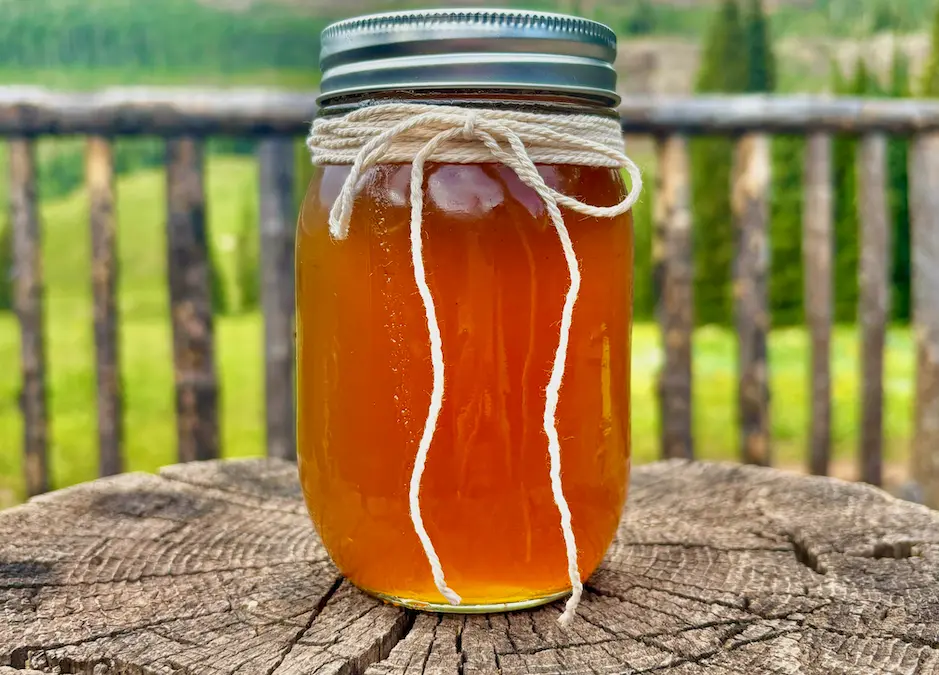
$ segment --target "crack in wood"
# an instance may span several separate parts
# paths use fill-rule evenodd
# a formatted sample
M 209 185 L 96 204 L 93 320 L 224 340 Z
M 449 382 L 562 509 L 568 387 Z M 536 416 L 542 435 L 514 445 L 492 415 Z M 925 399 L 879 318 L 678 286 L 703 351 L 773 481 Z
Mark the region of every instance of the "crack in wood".
M 720 654 L 738 650 L 743 647 L 754 644 L 771 641 L 800 631 L 792 630 L 769 634 L 739 641 L 725 646 L 723 643 L 720 647 L 709 650 L 697 655 L 682 655 L 668 650 L 676 659 L 667 663 L 635 671 L 635 675 L 643 675 L 673 669 L 683 665 L 694 664 L 702 664 Z M 651 645 L 662 649 L 662 645 L 651 644 Z M 724 644 L 734 636 L 723 640 Z
M 322 558 L 278 562 L 274 561 L 257 565 L 247 565 L 235 567 L 177 572 L 170 571 L 166 573 L 144 573 L 137 576 L 107 580 L 74 581 L 62 582 L 44 582 L 40 580 L 33 582 L 0 582 L 0 589 L 67 588 L 96 587 L 111 585 L 132 584 L 147 580 L 162 579 L 180 579 L 184 578 L 250 571 L 257 571 L 288 566 L 309 565 L 313 567 L 321 565 L 330 566 L 328 559 Z
M 715 598 L 704 598 L 686 593 L 678 592 L 671 588 L 658 588 L 664 593 L 687 600 L 716 605 L 731 609 L 743 609 L 743 602 L 729 602 Z M 585 584 L 585 589 L 597 595 L 610 598 L 629 603 L 634 601 L 625 595 L 631 588 L 621 593 L 613 590 L 599 588 L 595 586 Z M 689 584 L 684 584 L 670 580 L 668 584 L 679 585 L 708 592 L 728 592 L 721 589 L 709 589 Z M 646 590 L 655 590 L 647 586 L 634 586 Z M 646 577 L 651 581 L 659 581 L 654 579 Z
M 939 669 L 939 588 L 935 587 L 939 517 L 846 484 L 797 478 L 773 471 L 678 463 L 637 468 L 628 512 L 607 560 L 587 588 L 578 622 L 567 632 L 553 626 L 555 608 L 505 616 L 431 618 L 385 606 L 341 583 L 313 534 L 297 490 L 292 465 L 248 462 L 229 475 L 212 463 L 172 469 L 190 481 L 165 476 L 154 503 L 135 505 L 125 497 L 98 500 L 102 512 L 85 518 L 91 500 L 111 491 L 129 496 L 158 483 L 152 477 L 128 476 L 86 486 L 0 515 L 0 532 L 14 532 L 13 555 L 0 575 L 0 614 L 15 623 L 0 621 L 0 663 L 32 664 L 89 674 L 162 672 L 166 675 L 300 674 L 361 675 L 467 675 L 528 672 L 583 673 L 749 672 L 766 655 L 783 660 L 788 669 L 838 666 L 845 675 L 870 671 L 872 653 L 903 659 L 877 672 L 930 672 Z M 89 536 L 57 532 L 67 517 L 102 533 Z M 19 565 L 19 560 L 50 565 L 44 578 Z M 184 533 L 164 539 L 168 524 Z M 212 515 L 186 519 L 208 507 Z
M 431 654 L 436 643 L 438 628 L 442 622 L 443 615 L 439 614 L 436 617 L 436 622 L 433 628 L 431 639 L 429 640 L 427 648 L 422 661 L 421 670 L 421 675 L 425 673 Z
M 24 670 L 28 669 L 31 653 L 42 654 L 44 659 L 48 652 L 69 647 L 75 647 L 109 638 L 125 636 L 142 630 L 146 630 L 175 622 L 227 613 L 228 609 L 215 612 L 210 611 L 184 616 L 169 617 L 165 619 L 157 620 L 91 635 L 78 640 L 55 642 L 41 647 L 37 646 L 21 646 L 12 650 L 10 661 L 13 668 Z M 59 666 L 58 661 L 50 667 Z M 62 670 L 61 673 L 67 673 L 72 671 Z
M 464 615 L 459 629 L 456 636 L 456 649 L 458 657 L 457 670 L 457 675 L 463 675 L 466 662 L 467 662 L 467 656 L 463 649 L 463 635 L 468 619 L 467 615 Z
M 827 632 L 848 638 L 895 640 L 906 645 L 917 648 L 925 648 L 933 650 L 939 650 L 939 636 L 935 639 L 927 639 L 915 636 L 901 635 L 891 632 L 883 632 L 873 635 L 869 633 L 855 632 L 837 628 L 829 625 L 819 626 L 813 624 L 809 624 L 804 627 L 824 632 Z
M 870 556 L 875 559 L 893 559 L 900 560 L 918 556 L 918 552 L 916 548 L 921 543 L 910 541 L 901 541 L 889 542 L 883 541 L 875 544 Z
M 741 546 L 717 545 L 709 543 L 691 542 L 656 541 L 629 541 L 619 545 L 625 548 L 636 548 L 640 547 L 661 548 L 678 548 L 690 550 L 703 549 L 712 550 L 716 552 L 789 552 L 791 548 L 777 541 L 774 546 Z
M 322 612 L 329 601 L 339 589 L 344 581 L 343 577 L 339 576 L 313 609 L 310 613 L 308 620 L 303 628 L 300 629 L 290 641 L 282 650 L 278 658 L 267 671 L 265 675 L 274 675 L 304 635 L 309 631 L 316 619 Z
M 787 533 L 795 557 L 798 562 L 805 567 L 820 575 L 825 575 L 827 572 L 827 568 L 818 558 L 817 554 L 812 551 L 802 538 L 792 533 Z

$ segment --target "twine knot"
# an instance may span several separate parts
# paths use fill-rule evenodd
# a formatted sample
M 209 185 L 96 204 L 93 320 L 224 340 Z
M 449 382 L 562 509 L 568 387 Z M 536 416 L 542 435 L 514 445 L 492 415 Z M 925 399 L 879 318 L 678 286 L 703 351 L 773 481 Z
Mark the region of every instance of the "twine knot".
M 473 141 L 476 136 L 476 130 L 477 116 L 474 110 L 466 110 L 462 138 L 467 141 Z
M 461 597 L 446 584 L 442 564 L 424 525 L 420 505 L 421 480 L 443 402 L 445 365 L 434 301 L 427 281 L 422 251 L 423 189 L 425 165 L 429 162 L 464 164 L 498 162 L 511 168 L 522 182 L 538 194 L 559 237 L 571 279 L 562 312 L 558 344 L 546 390 L 543 426 L 548 440 L 549 472 L 553 497 L 559 514 L 572 593 L 558 622 L 565 628 L 572 622 L 583 591 L 571 514 L 562 486 L 560 444 L 556 418 L 574 310 L 581 282 L 580 267 L 560 207 L 594 218 L 613 218 L 630 210 L 641 193 L 642 181 L 639 169 L 626 154 L 619 121 L 609 116 L 580 114 L 561 115 L 489 109 L 473 109 L 445 106 L 394 103 L 364 107 L 337 118 L 323 117 L 314 122 L 307 142 L 314 164 L 351 164 L 350 171 L 329 216 L 330 235 L 338 241 L 347 237 L 358 180 L 371 167 L 380 163 L 411 163 L 410 242 L 415 281 L 425 309 L 429 336 L 433 379 L 430 402 L 409 485 L 409 502 L 411 519 L 426 556 L 438 591 L 451 605 L 461 604 Z M 622 202 L 604 208 L 588 204 L 550 188 L 538 171 L 536 163 L 576 165 L 625 169 L 632 183 Z

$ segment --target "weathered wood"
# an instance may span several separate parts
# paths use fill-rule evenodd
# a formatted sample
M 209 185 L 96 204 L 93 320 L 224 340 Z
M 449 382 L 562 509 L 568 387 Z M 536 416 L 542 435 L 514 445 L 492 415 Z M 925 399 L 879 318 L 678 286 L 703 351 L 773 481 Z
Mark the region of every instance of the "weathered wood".
M 274 138 L 263 140 L 259 147 L 262 291 L 265 326 L 266 422 L 268 455 L 290 460 L 296 457 L 295 399 L 294 375 L 294 323 L 295 305 L 294 282 L 294 244 L 296 225 L 296 213 L 294 207 L 294 152 L 292 138 Z
M 327 673 L 406 674 L 639 673 L 733 675 L 750 672 L 858 675 L 921 674 L 939 672 L 939 514 L 895 499 L 872 487 L 755 468 L 674 461 L 637 468 L 626 513 L 606 561 L 590 580 L 577 619 L 568 632 L 557 628 L 560 603 L 533 611 L 491 616 L 440 616 L 403 611 L 368 597 L 341 580 L 314 533 L 302 503 L 294 465 L 276 459 L 231 463 L 198 463 L 168 468 L 159 476 L 132 474 L 81 485 L 0 514 L 0 664 L 51 672 L 148 674 L 237 672 L 264 675 Z
M 316 92 L 306 93 L 257 89 L 207 90 L 203 88 L 177 89 L 146 88 L 142 87 L 104 90 L 96 92 L 61 92 L 36 88 L 9 87 L 0 89 L 0 135 L 126 135 L 141 134 L 166 136 L 193 135 L 203 136 L 227 134 L 241 136 L 280 134 L 298 136 L 305 133 L 316 112 Z
M 731 192 L 735 235 L 734 266 L 734 297 L 736 328 L 738 340 L 738 404 L 741 456 L 745 463 L 767 466 L 771 464 L 770 394 L 767 354 L 767 338 L 770 327 L 770 316 L 768 294 L 768 278 L 770 263 L 769 227 L 770 139 L 762 135 L 750 134 L 740 138 L 735 145 Z
M 875 485 L 881 485 L 882 479 L 884 382 L 883 382 L 886 329 L 889 318 L 891 266 L 891 242 L 887 195 L 887 138 L 880 134 L 872 134 L 862 138 L 857 159 L 858 185 L 858 209 L 861 244 L 859 274 L 859 300 L 858 315 L 861 333 L 861 375 L 860 436 L 859 440 L 861 479 Z
M 191 138 L 180 138 L 167 141 L 168 252 L 167 256 L 174 350 L 178 442 L 179 460 L 188 461 L 216 458 L 219 454 L 218 385 L 214 360 L 214 333 L 210 285 L 209 248 L 206 222 L 203 168 L 204 162 L 202 142 Z
M 57 92 L 34 88 L 0 88 L 0 135 L 59 134 L 114 135 L 135 134 L 176 135 L 187 134 L 210 135 L 302 135 L 316 113 L 316 92 L 302 93 L 267 90 L 181 90 L 146 88 L 113 89 L 97 92 Z M 619 109 L 625 132 L 656 135 L 677 134 L 799 133 L 823 130 L 831 132 L 856 133 L 880 132 L 904 135 L 939 129 L 939 102 L 913 99 L 877 99 L 817 96 L 746 96 L 668 97 L 626 96 Z
M 832 142 L 829 134 L 817 133 L 810 136 L 806 147 L 802 253 L 804 269 L 804 303 L 811 344 L 809 446 L 811 471 L 818 475 L 827 475 L 829 470 L 831 437 L 831 407 L 830 344 L 832 320 L 832 221 L 833 217 L 832 178 Z
M 912 476 L 921 488 L 925 503 L 939 509 L 939 301 L 939 181 L 939 134 L 934 133 L 918 137 L 913 143 L 910 156 L 910 194 L 912 249 L 913 318 L 916 343 L 916 378 Z
M 86 158 L 86 179 L 90 201 L 91 259 L 97 387 L 99 456 L 99 473 L 104 477 L 122 472 L 123 410 L 120 370 L 116 291 L 118 278 L 117 225 L 115 210 L 114 169 L 111 141 L 103 137 L 93 137 L 88 140 Z
M 624 132 L 640 134 L 659 134 L 668 133 L 736 135 L 751 132 L 804 134 L 821 131 L 857 134 L 876 132 L 903 135 L 939 129 L 939 102 L 913 99 L 887 99 L 815 96 L 741 95 L 731 96 L 714 95 L 687 97 L 626 96 L 619 108 Z
M 680 135 L 659 140 L 656 194 L 654 203 L 655 213 L 655 234 L 653 255 L 655 270 L 657 315 L 663 342 L 664 360 L 659 377 L 659 392 L 662 456 L 668 458 L 693 458 L 692 401 L 692 379 L 693 295 L 692 220 L 690 208 L 690 177 L 687 141 Z
M 23 441 L 26 493 L 32 497 L 49 489 L 47 458 L 48 432 L 47 394 L 46 393 L 42 270 L 39 217 L 36 188 L 35 146 L 32 140 L 24 138 L 14 138 L 9 143 L 9 204 L 13 238 L 14 280 L 14 306 L 20 324 L 22 385 L 20 403 L 23 417 L 24 437 Z

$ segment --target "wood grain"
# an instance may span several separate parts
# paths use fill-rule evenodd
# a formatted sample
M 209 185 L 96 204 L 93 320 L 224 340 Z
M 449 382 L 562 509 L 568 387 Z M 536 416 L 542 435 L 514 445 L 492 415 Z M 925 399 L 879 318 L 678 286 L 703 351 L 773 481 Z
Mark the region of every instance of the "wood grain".
M 674 461 L 637 468 L 623 521 L 605 562 L 589 582 L 577 621 L 566 633 L 556 626 L 561 604 L 515 614 L 465 617 L 422 614 L 395 609 L 363 594 L 342 581 L 313 532 L 301 499 L 295 465 L 277 460 L 196 463 L 165 469 L 160 476 L 128 474 L 53 493 L 0 516 L 0 666 L 94 675 L 193 674 L 308 675 L 312 673 L 388 675 L 561 673 L 707 675 L 772 672 L 811 675 L 925 675 L 939 668 L 939 514 L 892 498 L 871 486 L 794 475 L 761 468 Z
M 734 222 L 735 241 L 733 270 L 735 319 L 738 342 L 738 405 L 741 457 L 745 463 L 767 466 L 771 464 L 770 396 L 767 340 L 770 327 L 768 284 L 770 262 L 769 225 L 769 194 L 771 173 L 770 154 L 770 139 L 764 135 L 750 134 L 739 138 L 735 144 L 731 192 L 731 203 Z
M 207 89 L 121 88 L 92 92 L 63 92 L 21 87 L 0 90 L 0 135 L 145 134 L 172 136 L 190 134 L 207 135 L 304 135 L 316 112 L 316 92 L 292 92 L 260 89 L 216 90 Z M 939 130 L 939 101 L 908 99 L 879 99 L 821 96 L 775 96 L 759 95 L 676 97 L 642 95 L 625 97 L 619 108 L 624 132 L 655 135 L 682 134 L 802 133 L 820 131 L 851 133 L 880 132 L 905 135 Z
M 811 362 L 809 366 L 810 394 L 809 437 L 809 468 L 815 475 L 828 475 L 830 465 L 832 400 L 831 387 L 831 331 L 833 311 L 832 268 L 833 224 L 832 169 L 832 140 L 830 134 L 816 133 L 809 137 L 805 154 L 804 201 L 802 251 L 804 270 L 804 303 L 811 344 Z
M 890 315 L 891 269 L 892 254 L 887 186 L 887 138 L 881 134 L 872 134 L 864 137 L 860 143 L 857 160 L 860 233 L 859 296 L 858 316 L 861 336 L 861 371 L 859 457 L 861 479 L 875 485 L 881 485 L 883 474 L 884 352 L 886 341 L 886 330 Z
M 916 344 L 916 376 L 912 475 L 921 487 L 925 504 L 939 509 L 939 301 L 939 189 L 939 133 L 919 136 L 912 145 L 910 156 L 910 190 L 913 305 L 913 321 Z
M 690 206 L 690 176 L 687 140 L 680 136 L 671 136 L 658 141 L 658 168 L 655 200 L 653 256 L 657 316 L 663 343 L 664 361 L 659 375 L 658 388 L 660 415 L 662 456 L 666 458 L 692 458 L 694 454 L 692 419 L 692 343 L 694 324 L 692 233 L 692 220 Z
M 86 178 L 90 207 L 91 258 L 91 281 L 94 309 L 94 333 L 96 366 L 99 455 L 99 474 L 105 477 L 123 472 L 122 450 L 123 436 L 123 403 L 120 371 L 117 300 L 116 296 L 119 271 L 117 243 L 113 152 L 110 140 L 103 137 L 88 138 L 86 153 Z
M 202 141 L 191 138 L 178 138 L 167 141 L 167 192 L 168 208 L 167 257 L 174 353 L 178 448 L 180 461 L 204 460 L 219 457 L 218 386 L 214 357 L 214 326 L 211 301 L 209 257 L 204 180 L 204 150 Z
M 294 148 L 291 138 L 273 138 L 262 141 L 259 147 L 262 300 L 265 328 L 265 385 L 267 450 L 268 456 L 289 460 L 296 458 L 294 326 L 295 304 L 294 281 L 294 253 L 296 222 L 294 202 Z
M 12 228 L 14 268 L 13 272 L 14 306 L 20 327 L 22 384 L 20 395 L 20 406 L 23 417 L 23 448 L 26 491 L 30 497 L 49 490 L 48 461 L 48 422 L 43 299 L 44 295 L 39 215 L 36 188 L 35 142 L 26 138 L 14 138 L 9 141 L 9 205 Z
M 625 97 L 619 107 L 624 132 L 654 134 L 677 133 L 715 135 L 737 135 L 753 132 L 781 134 L 809 134 L 815 132 L 858 134 L 877 132 L 899 135 L 908 135 L 939 129 L 939 102 L 913 99 L 886 99 L 803 95 L 789 96 L 751 95 L 717 95 L 684 97 L 639 95 Z

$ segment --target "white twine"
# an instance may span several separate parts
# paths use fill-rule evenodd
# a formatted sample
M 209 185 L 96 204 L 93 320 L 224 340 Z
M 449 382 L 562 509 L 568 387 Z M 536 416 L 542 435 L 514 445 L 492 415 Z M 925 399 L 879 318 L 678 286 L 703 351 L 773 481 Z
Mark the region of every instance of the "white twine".
M 591 217 L 612 218 L 631 210 L 641 191 L 642 182 L 639 168 L 626 156 L 622 133 L 617 119 L 598 115 L 566 115 L 428 105 L 392 103 L 361 108 L 342 116 L 316 119 L 307 142 L 315 164 L 351 164 L 351 170 L 329 215 L 330 236 L 339 241 L 347 237 L 358 181 L 369 168 L 379 163 L 411 163 L 411 203 L 410 244 L 416 284 L 425 309 L 429 335 L 433 375 L 431 398 L 410 481 L 409 502 L 411 519 L 429 563 L 437 589 L 451 605 L 461 604 L 461 597 L 446 584 L 442 564 L 423 523 L 420 506 L 420 486 L 443 401 L 445 366 L 440 329 L 422 255 L 423 184 L 425 163 L 501 163 L 514 170 L 519 179 L 539 195 L 558 234 L 571 279 L 563 307 L 558 344 L 546 392 L 543 423 L 548 442 L 552 495 L 559 513 L 572 593 L 558 622 L 565 628 L 572 622 L 583 591 L 569 506 L 563 492 L 560 445 L 556 417 L 574 310 L 581 283 L 579 264 L 560 207 Z M 625 169 L 631 180 L 629 194 L 619 203 L 609 207 L 592 206 L 550 188 L 539 173 L 535 164 L 564 164 Z

